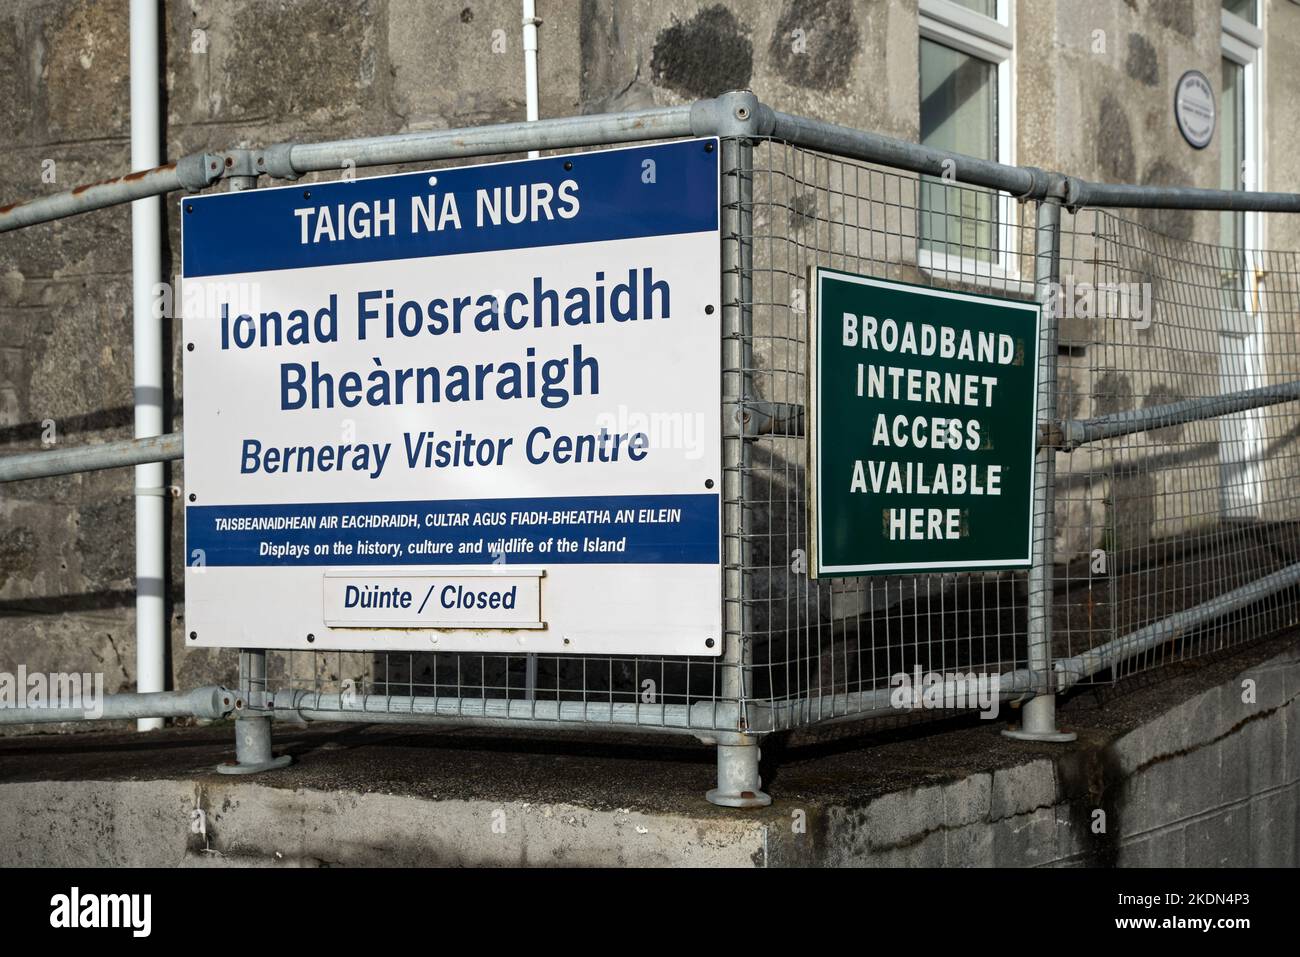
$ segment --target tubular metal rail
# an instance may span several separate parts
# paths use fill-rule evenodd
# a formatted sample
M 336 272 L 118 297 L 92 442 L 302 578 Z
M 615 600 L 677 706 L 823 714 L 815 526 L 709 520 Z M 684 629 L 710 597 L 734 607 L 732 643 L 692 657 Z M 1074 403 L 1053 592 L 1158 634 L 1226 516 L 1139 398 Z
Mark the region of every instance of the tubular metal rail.
M 804 408 L 808 329 L 797 305 L 806 266 L 834 261 L 860 271 L 1053 303 L 1065 269 L 1105 278 L 1154 276 L 1200 291 L 1198 300 L 1164 289 L 1157 298 L 1173 313 L 1158 359 L 1176 379 L 1208 375 L 1197 357 L 1214 353 L 1215 323 L 1197 317 L 1228 311 L 1205 276 L 1223 272 L 1190 241 L 1174 250 L 1158 232 L 1104 212 L 1107 208 L 1300 213 L 1300 194 L 1101 184 L 1031 167 L 1004 165 L 769 109 L 748 91 L 691 104 L 616 114 L 196 154 L 176 163 L 0 208 L 0 233 L 176 190 L 201 190 L 228 179 L 244 188 L 261 176 L 290 180 L 346 165 L 364 168 L 709 135 L 722 138 L 724 653 L 720 659 L 555 658 L 526 661 L 526 676 L 516 683 L 517 655 L 338 655 L 336 667 L 323 668 L 321 655 L 241 653 L 240 690 L 108 696 L 100 718 L 184 715 L 237 718 L 237 770 L 261 770 L 279 763 L 271 754 L 270 720 L 479 724 L 500 727 L 602 727 L 691 734 L 718 746 L 718 786 L 709 799 L 735 807 L 767 802 L 757 772 L 760 735 L 821 722 L 899 714 L 892 676 L 914 667 L 990 671 L 997 679 L 995 699 L 1024 703 L 1017 736 L 1036 740 L 1070 740 L 1055 726 L 1058 693 L 1248 611 L 1300 585 L 1300 550 L 1290 538 L 1300 499 L 1273 425 L 1259 411 L 1300 399 L 1300 364 L 1286 355 L 1266 382 L 1256 373 L 1221 372 L 1215 389 L 1148 388 L 1140 407 L 1132 380 L 1148 371 L 1130 331 L 1111 324 L 1081 344 L 1067 335 L 1056 308 L 1043 308 L 1032 566 L 1027 573 L 813 582 L 785 554 L 806 549 Z M 0 457 L 0 483 L 182 458 L 181 434 Z M 1142 605 L 1143 575 L 1159 574 L 1159 555 L 1206 553 L 1208 540 L 1223 542 L 1237 564 L 1200 587 L 1163 590 L 1179 598 Z M 1242 525 L 1239 512 L 1169 504 L 1229 497 L 1239 474 L 1267 491 Z M 962 248 L 938 267 L 921 221 L 937 214 L 957 223 Z M 1153 518 L 1137 538 L 1114 504 L 1138 487 Z M 0 724 L 71 720 L 76 710 L 0 709 Z M 1240 440 L 1228 430 L 1253 434 L 1256 452 L 1238 459 L 1224 452 Z M 1080 575 L 1075 566 L 1104 552 L 1114 568 Z M 368 684 L 325 690 L 347 674 L 369 672 Z M 638 695 L 647 677 L 664 692 L 653 702 Z M 1095 468 L 1077 469 L 1070 453 L 1097 456 Z M 1073 594 L 1084 583 L 1088 593 L 1085 623 Z M 1077 416 L 1080 395 L 1091 397 L 1092 415 Z M 1271 628 L 1293 623 L 1289 612 L 1267 619 Z M 1079 539 L 1060 559 L 1054 553 L 1062 539 Z M 1300 297 L 1300 282 L 1269 295 Z M 1290 260 L 1275 273 L 1286 278 L 1300 275 Z M 1267 319 L 1271 310 L 1255 302 L 1254 319 Z M 1272 459 L 1257 451 L 1277 437 Z M 1111 612 L 1099 621 L 1095 596 Z

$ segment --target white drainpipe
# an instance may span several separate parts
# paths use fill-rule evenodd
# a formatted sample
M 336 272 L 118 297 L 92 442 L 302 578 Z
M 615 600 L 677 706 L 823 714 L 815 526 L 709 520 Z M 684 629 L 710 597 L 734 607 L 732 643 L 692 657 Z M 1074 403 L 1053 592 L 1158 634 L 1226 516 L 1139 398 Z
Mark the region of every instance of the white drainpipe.
M 538 39 L 537 25 L 541 22 L 536 18 L 535 0 L 522 0 L 523 45 L 525 64 L 526 102 L 527 118 L 529 122 L 535 121 L 539 118 L 538 107 L 538 74 L 537 61 Z M 539 154 L 537 150 L 530 150 L 529 158 L 536 158 Z
M 526 108 L 526 118 L 529 123 L 539 119 L 538 100 L 538 69 L 537 65 L 538 33 L 537 28 L 540 22 L 536 15 L 535 0 L 522 0 L 523 45 L 525 66 Z M 527 699 L 532 700 L 535 695 L 538 659 L 536 654 L 527 654 L 525 661 L 525 682 Z M 529 158 L 537 158 L 540 152 L 536 150 L 530 150 L 528 154 Z
M 137 691 L 156 692 L 165 690 L 166 613 L 165 598 L 164 538 L 166 498 L 163 487 L 164 466 L 160 462 L 135 467 L 136 540 L 136 653 Z M 132 253 L 135 436 L 156 436 L 163 433 L 163 387 L 162 320 L 153 318 L 154 289 L 161 281 L 161 197 L 153 197 L 132 203 Z M 130 68 L 131 167 L 135 171 L 160 165 L 158 0 L 130 0 Z M 162 728 L 163 718 L 138 719 L 138 731 Z

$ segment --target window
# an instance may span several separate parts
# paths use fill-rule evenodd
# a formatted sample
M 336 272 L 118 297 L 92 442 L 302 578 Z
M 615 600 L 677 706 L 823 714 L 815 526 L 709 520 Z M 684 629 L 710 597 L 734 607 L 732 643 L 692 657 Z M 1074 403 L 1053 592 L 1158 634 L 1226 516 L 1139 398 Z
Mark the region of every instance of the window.
M 1221 62 L 1221 86 L 1219 110 L 1220 150 L 1220 186 L 1224 189 L 1240 189 L 1245 177 L 1247 157 L 1247 140 L 1245 132 L 1246 110 L 1246 66 L 1224 56 Z M 1246 245 L 1245 212 L 1226 212 L 1221 215 L 1220 244 L 1233 251 L 1234 261 L 1239 251 L 1244 252 Z
M 1255 0 L 1223 0 L 1221 47 L 1222 53 L 1218 128 L 1220 151 L 1220 186 L 1226 189 L 1258 189 L 1258 76 L 1263 34 L 1256 21 L 1257 12 Z M 1221 221 L 1221 244 L 1239 251 L 1258 246 L 1258 215 L 1244 213 L 1223 213 Z
M 1222 9 L 1226 12 L 1252 25 L 1257 25 L 1257 0 L 1223 0 Z
M 1010 21 L 1010 0 L 921 0 L 919 65 L 920 139 L 922 144 L 983 159 L 1012 163 L 1012 29 Z M 1012 200 L 1006 195 L 961 184 L 961 170 L 955 167 L 947 177 L 922 176 L 919 187 L 918 240 L 920 266 L 932 271 L 957 273 L 956 278 L 1009 278 Z
M 995 65 L 924 38 L 920 40 L 921 112 L 920 117 L 921 143 L 991 161 L 997 158 L 997 88 Z M 987 261 L 993 260 L 997 249 L 994 233 L 996 224 L 995 194 L 968 188 L 949 189 L 940 178 L 924 177 L 921 187 L 921 240 L 925 248 Z
M 1217 136 L 1220 155 L 1220 186 L 1225 189 L 1257 189 L 1259 182 L 1259 80 L 1263 34 L 1259 27 L 1255 0 L 1223 0 L 1221 47 L 1222 52 Z M 1220 388 L 1226 392 L 1254 388 L 1264 384 L 1261 306 L 1265 291 L 1255 254 L 1260 244 L 1260 217 L 1255 213 L 1225 212 L 1220 214 L 1222 321 L 1220 340 Z M 1253 411 L 1227 416 L 1220 420 L 1220 460 L 1223 514 L 1230 517 L 1249 517 L 1256 514 L 1261 497 L 1260 459 L 1263 452 L 1263 422 L 1260 412 Z

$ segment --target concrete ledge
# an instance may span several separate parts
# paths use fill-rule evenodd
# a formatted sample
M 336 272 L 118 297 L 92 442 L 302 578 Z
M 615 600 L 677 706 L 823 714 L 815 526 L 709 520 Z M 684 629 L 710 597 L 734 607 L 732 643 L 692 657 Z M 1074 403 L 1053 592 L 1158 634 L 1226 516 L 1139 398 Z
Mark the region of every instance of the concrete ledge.
M 405 796 L 289 790 L 252 782 L 117 781 L 109 782 L 46 782 L 0 785 L 0 831 L 5 837 L 0 862 L 6 866 L 328 866 L 753 866 L 763 861 L 765 823 L 750 819 L 712 820 L 707 828 L 688 816 L 627 810 L 601 810 L 565 804 L 502 803 L 473 800 L 428 801 Z
M 1292 636 L 1224 658 L 1165 671 L 1158 682 L 1079 693 L 1062 704 L 1062 722 L 1080 733 L 1079 743 L 1065 747 L 1009 742 L 998 733 L 1003 723 L 969 719 L 915 724 L 888 731 L 841 727 L 765 744 L 764 779 L 777 800 L 763 811 L 724 811 L 702 800 L 713 779 L 713 750 L 688 740 L 524 733 L 507 738 L 479 729 L 409 730 L 394 726 L 278 728 L 276 745 L 298 759 L 292 768 L 237 780 L 212 773 L 230 755 L 231 727 L 179 728 L 152 734 L 38 735 L 0 739 L 0 865 L 137 866 L 534 865 L 549 866 L 864 866 L 1295 865 L 1297 861 L 1299 646 Z M 1245 679 L 1255 680 L 1256 700 L 1242 700 Z

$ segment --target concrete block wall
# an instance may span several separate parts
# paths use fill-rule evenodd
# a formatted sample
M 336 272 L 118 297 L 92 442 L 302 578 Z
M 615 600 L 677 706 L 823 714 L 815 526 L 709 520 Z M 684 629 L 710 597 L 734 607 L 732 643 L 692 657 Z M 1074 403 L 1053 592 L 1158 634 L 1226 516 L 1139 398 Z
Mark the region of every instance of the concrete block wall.
M 1173 706 L 1113 741 L 1083 732 L 1080 746 L 1063 749 L 1055 759 L 1044 757 L 939 784 L 891 792 L 862 805 L 822 807 L 808 830 L 818 835 L 813 847 L 775 826 L 767 838 L 768 863 L 849 866 L 947 866 L 1295 867 L 1300 861 L 1300 734 L 1300 660 L 1294 647 Z
M 524 112 L 519 10 L 515 0 L 357 0 L 163 0 L 165 141 L 168 157 L 234 145 L 325 139 L 521 119 Z M 552 116 L 683 102 L 748 85 L 777 107 L 914 140 L 918 134 L 917 0 L 539 0 L 541 115 Z M 1105 179 L 1216 185 L 1217 145 L 1196 154 L 1177 136 L 1170 109 L 1173 82 L 1189 66 L 1217 76 L 1219 4 L 1214 0 L 1109 0 L 1087 4 L 1020 1 L 1016 13 L 1016 161 Z M 129 210 L 122 207 L 0 236 L 0 452 L 129 437 L 132 423 Z M 118 471 L 9 485 L 0 491 L 0 667 L 103 670 L 109 690 L 134 686 L 132 474 Z M 124 171 L 129 159 L 127 0 L 11 0 L 0 12 L 0 197 L 7 201 L 45 194 Z M 171 520 L 172 682 L 180 687 L 234 678 L 234 654 L 183 648 L 181 505 L 175 501 Z M 1300 10 L 1282 0 L 1267 0 L 1270 54 L 1266 95 L 1280 113 L 1289 110 Z M 1267 130 L 1270 185 L 1287 189 L 1300 162 L 1292 123 L 1274 122 Z M 1144 220 L 1177 236 L 1201 236 L 1199 221 L 1176 213 L 1146 215 Z M 175 324 L 169 330 L 173 424 L 183 425 Z M 165 271 L 179 269 L 175 197 L 169 199 Z M 1300 232 L 1292 223 L 1270 235 L 1295 246 Z M 1081 374 L 1075 390 L 1089 394 L 1096 382 Z M 169 481 L 184 484 L 178 464 Z M 795 52 L 796 30 L 807 45 Z
M 1137 866 L 1295 866 L 1300 857 L 1296 836 L 1300 791 L 1300 709 L 1300 659 L 1293 653 L 1269 660 L 1241 674 L 1237 680 L 1206 691 L 1120 739 L 1112 748 L 1123 783 L 1116 803 L 1122 810 L 1123 831 L 1119 846 L 1119 864 Z

